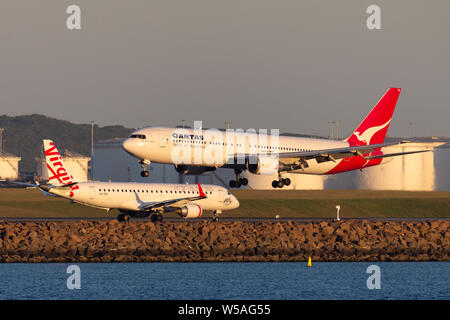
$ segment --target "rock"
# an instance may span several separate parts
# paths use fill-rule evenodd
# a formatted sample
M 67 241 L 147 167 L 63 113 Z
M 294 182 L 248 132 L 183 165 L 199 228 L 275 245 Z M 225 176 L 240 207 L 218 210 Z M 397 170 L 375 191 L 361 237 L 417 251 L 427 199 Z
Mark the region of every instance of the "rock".
M 338 223 L 325 221 L 309 223 L 295 221 L 269 222 L 245 222 L 239 221 L 214 223 L 207 221 L 166 222 L 162 223 L 136 222 L 121 224 L 114 221 L 82 221 L 39 223 L 0 223 L 0 262 L 54 262 L 61 261 L 88 262 L 131 261 L 137 262 L 148 261 L 299 261 L 313 254 L 315 261 L 391 261 L 449 261 L 450 223 L 445 220 L 440 220 L 421 222 L 372 221 L 364 220 L 346 220 Z

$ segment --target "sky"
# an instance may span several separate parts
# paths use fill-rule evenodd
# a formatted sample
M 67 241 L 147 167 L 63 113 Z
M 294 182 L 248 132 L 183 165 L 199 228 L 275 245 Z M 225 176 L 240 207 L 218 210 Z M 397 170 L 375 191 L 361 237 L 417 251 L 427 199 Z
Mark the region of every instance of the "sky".
M 346 136 L 355 128 L 389 87 L 403 88 L 389 131 L 390 136 L 411 136 L 411 122 L 415 122 L 415 132 L 417 136 L 449 135 L 450 103 L 450 1 L 424 1 L 402 0 L 391 1 L 237 0 L 132 0 L 124 1 L 102 0 L 46 0 L 42 1 L 2 0 L 0 6 L 0 113 L 12 116 L 37 113 L 77 123 L 95 122 L 100 125 L 121 125 L 131 127 L 180 125 L 182 119 L 192 125 L 194 120 L 202 120 L 204 127 L 225 127 L 225 121 L 231 121 L 231 128 L 255 128 L 278 129 L 282 132 L 330 135 L 329 121 L 340 120 L 340 135 Z M 81 30 L 69 30 L 66 25 L 68 5 L 77 4 L 81 10 Z M 368 5 L 377 4 L 381 10 L 381 30 L 369 30 L 366 25 Z

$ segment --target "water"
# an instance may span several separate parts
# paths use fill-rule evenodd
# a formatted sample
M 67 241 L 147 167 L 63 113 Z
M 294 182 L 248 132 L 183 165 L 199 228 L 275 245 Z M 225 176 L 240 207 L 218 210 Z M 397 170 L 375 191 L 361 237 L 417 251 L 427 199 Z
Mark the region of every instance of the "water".
M 194 299 L 338 299 L 450 299 L 450 262 L 438 262 L 320 263 L 313 263 L 312 268 L 307 268 L 305 263 L 145 263 L 77 264 L 81 271 L 81 290 L 71 290 L 67 289 L 67 280 L 71 275 L 65 272 L 70 264 L 0 264 L 0 299 Z M 371 274 L 366 273 L 367 267 L 373 264 L 379 266 L 381 271 L 381 290 L 368 290 L 366 283 Z

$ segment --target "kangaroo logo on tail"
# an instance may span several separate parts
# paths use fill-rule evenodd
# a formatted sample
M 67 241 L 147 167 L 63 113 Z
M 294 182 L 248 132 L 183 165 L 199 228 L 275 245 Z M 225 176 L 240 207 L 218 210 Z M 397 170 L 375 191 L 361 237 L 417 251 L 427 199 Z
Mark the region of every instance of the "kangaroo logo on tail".
M 73 176 L 70 174 L 65 166 L 61 156 L 54 143 L 52 140 L 43 140 L 47 171 L 48 175 L 48 179 L 49 183 L 55 186 L 61 186 L 68 185 L 73 183 Z M 70 195 L 72 198 L 74 195 L 73 191 L 79 189 L 79 185 L 72 185 Z
M 392 118 L 393 113 L 401 90 L 400 88 L 389 88 L 386 92 L 360 124 L 350 136 L 345 140 L 352 146 L 366 145 L 373 144 L 378 144 L 383 143 Z
M 361 134 L 357 131 L 354 132 L 354 134 L 359 141 L 363 143 L 368 145 L 374 135 L 375 134 L 386 127 L 387 126 L 388 126 L 391 121 L 391 119 L 386 122 L 386 123 L 382 125 L 369 128 Z

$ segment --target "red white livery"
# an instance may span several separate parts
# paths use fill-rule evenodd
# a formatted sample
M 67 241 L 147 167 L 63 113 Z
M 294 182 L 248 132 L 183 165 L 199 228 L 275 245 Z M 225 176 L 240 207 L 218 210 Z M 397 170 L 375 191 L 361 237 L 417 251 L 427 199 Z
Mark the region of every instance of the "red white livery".
M 130 154 L 137 158 L 143 169 L 141 176 L 150 175 L 144 168 L 152 162 L 174 164 L 177 171 L 186 174 L 198 174 L 221 167 L 234 169 L 237 179 L 230 181 L 230 187 L 239 187 L 248 183 L 247 179 L 239 177 L 245 169 L 251 173 L 269 175 L 278 174 L 278 179 L 272 182 L 273 188 L 280 188 L 290 184 L 290 179 L 282 177 L 284 173 L 325 175 L 339 173 L 379 165 L 387 161 L 391 157 L 406 154 L 429 151 L 427 150 L 390 154 L 384 154 L 381 148 L 400 143 L 388 143 L 384 142 L 401 89 L 397 88 L 390 88 L 383 96 L 349 137 L 343 140 L 336 140 L 296 137 L 264 135 L 251 133 L 234 133 L 233 138 L 229 139 L 228 133 L 222 131 L 218 134 L 210 135 L 208 130 L 155 127 L 143 128 L 132 133 L 129 138 L 124 141 L 123 148 Z M 208 155 L 213 154 L 215 161 L 212 165 L 208 158 L 194 156 L 200 151 Z M 183 155 L 182 162 L 173 155 Z

